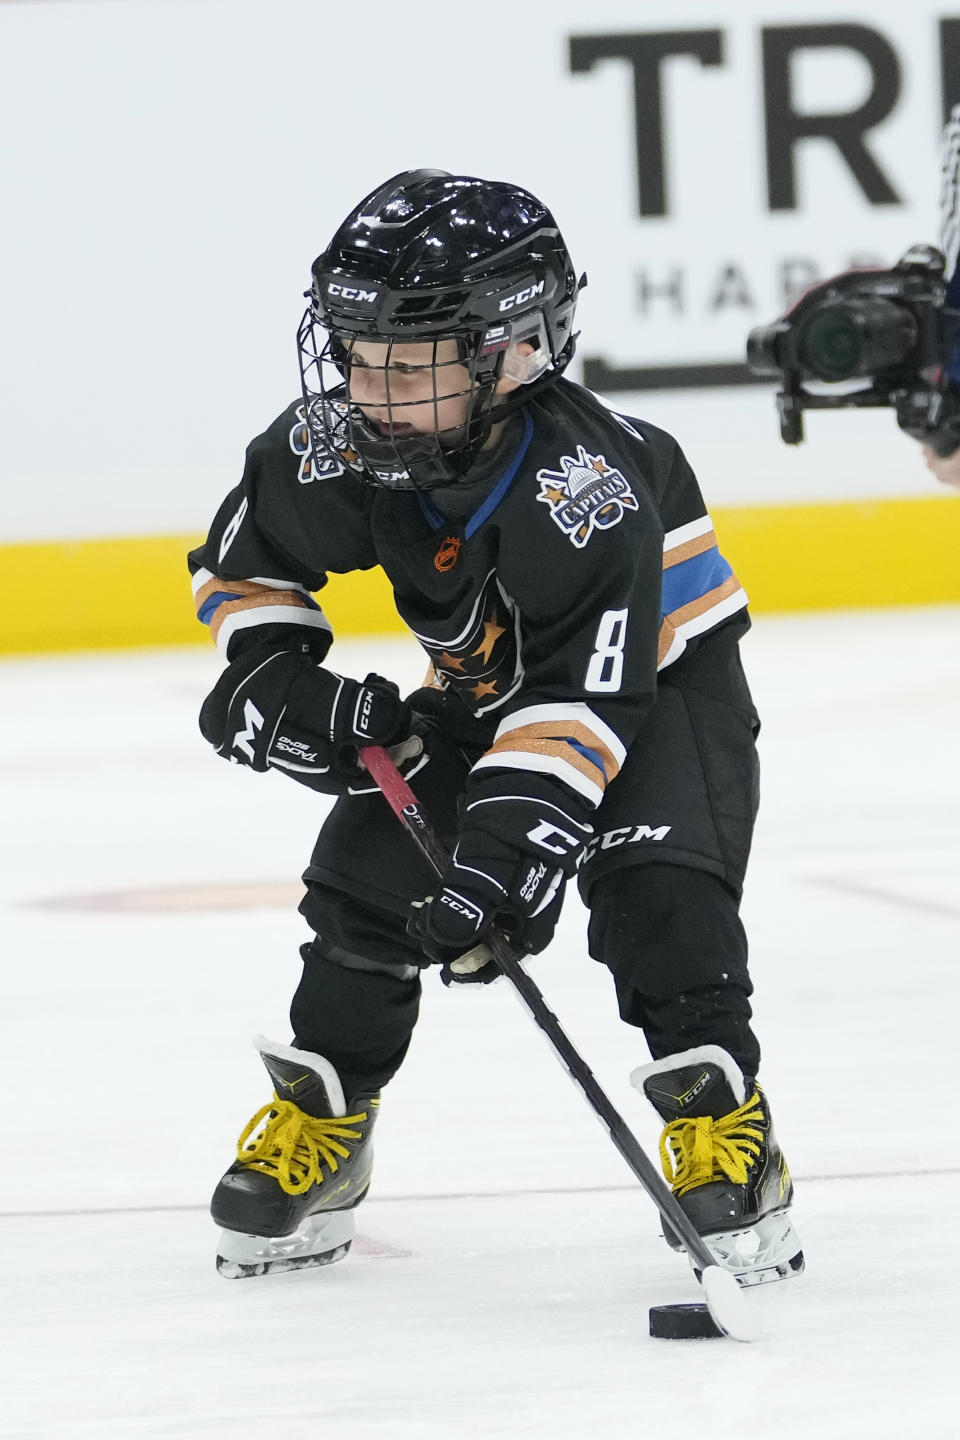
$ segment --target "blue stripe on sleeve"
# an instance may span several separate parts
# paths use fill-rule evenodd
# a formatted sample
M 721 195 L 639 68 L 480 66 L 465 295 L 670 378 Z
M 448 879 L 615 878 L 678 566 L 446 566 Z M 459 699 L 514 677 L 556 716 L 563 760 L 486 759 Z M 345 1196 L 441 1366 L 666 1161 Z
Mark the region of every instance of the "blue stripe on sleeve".
M 717 547 L 713 546 L 703 553 L 680 562 L 663 572 L 662 593 L 662 614 L 667 615 L 700 598 L 721 584 L 732 575 L 732 568 L 720 553 Z
M 214 592 L 204 603 L 198 613 L 199 622 L 209 625 L 213 615 L 221 604 L 243 598 L 240 593 L 233 592 Z
M 606 770 L 602 759 L 599 753 L 589 748 L 581 743 L 566 737 L 568 744 L 581 755 L 598 768 L 606 780 Z
M 198 619 L 205 624 L 210 624 L 213 615 L 219 606 L 224 603 L 250 597 L 237 592 L 214 592 L 206 600 L 198 613 Z M 320 611 L 322 607 L 309 594 L 298 594 L 297 598 L 304 608 L 315 611 Z

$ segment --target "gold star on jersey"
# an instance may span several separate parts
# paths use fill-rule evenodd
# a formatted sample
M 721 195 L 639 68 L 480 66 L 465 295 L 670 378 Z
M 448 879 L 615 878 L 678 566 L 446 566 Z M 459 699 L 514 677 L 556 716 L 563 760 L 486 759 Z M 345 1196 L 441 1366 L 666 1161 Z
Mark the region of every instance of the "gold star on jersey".
M 478 714 L 500 704 L 515 691 L 521 679 L 514 608 L 497 584 L 495 576 L 490 575 L 483 586 L 465 629 L 454 640 L 441 642 L 439 638 L 418 633 L 417 637 L 428 652 L 439 683 L 444 688 L 450 686 L 460 692 L 471 710 Z

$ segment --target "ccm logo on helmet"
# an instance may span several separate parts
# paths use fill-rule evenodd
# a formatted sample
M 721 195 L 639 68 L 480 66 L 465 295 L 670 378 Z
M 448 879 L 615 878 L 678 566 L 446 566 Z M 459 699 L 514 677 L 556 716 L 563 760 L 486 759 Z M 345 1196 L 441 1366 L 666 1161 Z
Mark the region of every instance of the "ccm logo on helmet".
M 523 304 L 534 297 L 543 293 L 545 286 L 545 280 L 541 281 L 503 299 L 499 303 L 499 311 L 504 312 Z
M 346 300 L 351 300 L 361 302 L 372 302 L 378 297 L 378 290 L 369 291 L 358 287 L 344 286 L 334 283 L 329 283 L 327 287 L 327 294 L 338 296 Z

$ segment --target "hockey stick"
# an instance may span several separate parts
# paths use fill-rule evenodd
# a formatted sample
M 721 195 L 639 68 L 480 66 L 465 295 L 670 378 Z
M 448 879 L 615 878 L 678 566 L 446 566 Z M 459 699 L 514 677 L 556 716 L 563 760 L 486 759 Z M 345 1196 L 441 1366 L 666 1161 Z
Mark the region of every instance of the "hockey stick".
M 609 1133 L 613 1143 L 659 1211 L 662 1218 L 679 1237 L 697 1269 L 709 1312 L 723 1334 L 745 1342 L 757 1338 L 757 1328 L 752 1322 L 741 1291 L 732 1274 L 720 1267 L 638 1142 L 562 1028 L 533 979 L 527 974 L 507 940 L 493 929 L 483 939 L 500 971 L 508 978 L 587 1101 Z M 359 750 L 362 761 L 393 810 L 438 876 L 446 870 L 449 857 L 425 816 L 416 796 L 384 747 L 368 746 Z

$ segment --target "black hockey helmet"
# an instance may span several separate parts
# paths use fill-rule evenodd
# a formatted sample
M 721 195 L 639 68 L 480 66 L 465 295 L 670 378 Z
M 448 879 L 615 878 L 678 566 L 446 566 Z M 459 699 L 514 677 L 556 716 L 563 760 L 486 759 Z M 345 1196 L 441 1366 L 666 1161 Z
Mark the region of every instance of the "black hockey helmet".
M 337 454 L 369 483 L 395 489 L 425 489 L 446 484 L 464 474 L 494 425 L 564 371 L 574 352 L 573 318 L 579 285 L 566 246 L 551 214 L 533 195 L 513 185 L 427 169 L 404 172 L 379 186 L 348 215 L 312 268 L 312 283 L 298 341 L 306 413 L 315 446 Z M 433 343 L 420 363 L 430 376 L 425 400 L 399 400 L 394 347 L 412 342 Z M 377 342 L 372 368 L 368 345 L 361 366 L 383 374 L 376 418 L 367 416 L 350 389 L 354 347 L 365 341 Z M 404 423 L 404 407 L 432 403 L 434 424 L 427 432 Z M 437 403 L 464 396 L 461 421 L 453 428 L 441 428 Z M 507 395 L 495 394 L 501 375 L 518 381 L 520 388 Z M 515 346 L 525 340 L 534 353 L 518 356 Z M 455 342 L 439 360 L 439 342 Z

